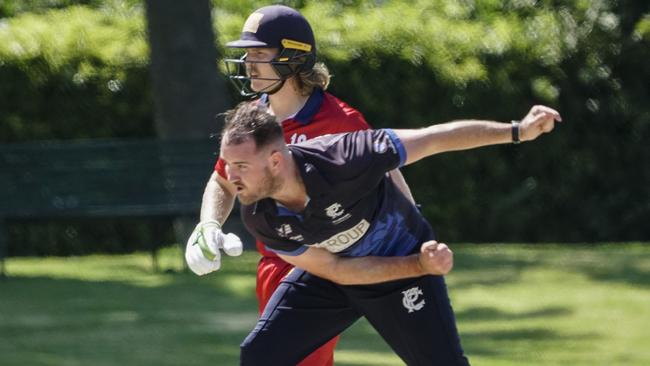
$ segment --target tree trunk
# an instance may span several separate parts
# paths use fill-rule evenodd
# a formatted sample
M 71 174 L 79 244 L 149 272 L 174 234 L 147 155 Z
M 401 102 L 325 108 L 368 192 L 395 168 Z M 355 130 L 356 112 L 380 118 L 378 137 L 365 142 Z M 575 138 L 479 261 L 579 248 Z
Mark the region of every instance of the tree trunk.
M 211 17 L 211 6 L 209 0 L 180 1 L 176 0 L 145 0 L 151 58 L 151 72 L 156 130 L 159 140 L 205 140 L 220 131 L 221 127 L 216 117 L 218 113 L 224 112 L 230 105 L 225 80 L 218 72 L 217 63 L 218 57 Z M 173 224 L 176 239 L 184 251 L 184 245 L 198 219 L 199 207 L 194 217 L 175 217 Z M 161 176 L 161 182 L 166 182 L 165 161 L 170 153 L 163 147 L 167 144 L 162 144 L 160 167 L 156 170 Z M 153 243 L 152 248 L 152 258 L 155 270 L 157 266 L 156 256 L 157 248 L 161 243 Z M 218 142 L 215 138 L 215 151 Z M 196 195 L 203 194 L 197 190 Z M 206 183 L 209 174 L 205 178 Z
M 225 79 L 220 76 L 217 66 L 217 52 L 211 17 L 211 8 L 209 0 L 180 1 L 176 0 L 145 0 L 151 56 L 151 69 L 155 115 L 155 124 L 158 137 L 163 140 L 182 139 L 201 139 L 219 131 L 221 126 L 217 124 L 216 115 L 226 110 L 231 103 L 228 99 Z

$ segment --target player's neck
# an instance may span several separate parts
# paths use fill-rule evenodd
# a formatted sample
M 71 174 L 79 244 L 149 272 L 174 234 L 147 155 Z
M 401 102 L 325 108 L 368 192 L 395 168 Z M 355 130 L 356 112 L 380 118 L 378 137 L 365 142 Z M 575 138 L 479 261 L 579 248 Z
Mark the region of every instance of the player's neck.
M 283 205 L 293 212 L 302 212 L 306 206 L 308 201 L 308 196 L 301 175 L 291 154 L 289 154 L 289 160 L 285 170 L 283 171 L 282 184 L 281 188 L 270 197 Z
M 297 91 L 292 83 L 289 80 L 279 91 L 271 95 L 269 95 L 270 109 L 278 121 L 283 121 L 299 112 L 305 104 L 309 97 L 309 95 L 302 95 Z

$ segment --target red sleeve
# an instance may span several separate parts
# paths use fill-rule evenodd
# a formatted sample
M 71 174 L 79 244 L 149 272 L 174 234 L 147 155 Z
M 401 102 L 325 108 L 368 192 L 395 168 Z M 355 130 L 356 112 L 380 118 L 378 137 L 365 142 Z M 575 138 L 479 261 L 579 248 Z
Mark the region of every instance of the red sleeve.
M 355 110 L 355 112 L 349 115 L 348 124 L 352 129 L 353 127 L 353 131 L 358 130 L 362 130 L 371 129 L 370 125 L 368 123 L 365 119 L 361 112 Z
M 354 131 L 372 129 L 361 112 L 341 101 L 337 99 L 335 99 L 338 103 L 338 105 L 341 109 L 345 118 L 339 119 L 338 128 L 340 131 L 337 132 L 352 132 Z
M 227 177 L 225 169 L 225 162 L 220 158 L 219 158 L 216 163 L 214 169 L 217 173 L 220 176 L 225 179 L 227 179 Z
M 337 123 L 335 129 L 337 130 L 334 133 L 352 132 L 361 130 L 365 130 L 372 129 L 366 121 L 361 113 L 355 110 L 355 111 L 347 115 L 347 118 L 342 119 Z

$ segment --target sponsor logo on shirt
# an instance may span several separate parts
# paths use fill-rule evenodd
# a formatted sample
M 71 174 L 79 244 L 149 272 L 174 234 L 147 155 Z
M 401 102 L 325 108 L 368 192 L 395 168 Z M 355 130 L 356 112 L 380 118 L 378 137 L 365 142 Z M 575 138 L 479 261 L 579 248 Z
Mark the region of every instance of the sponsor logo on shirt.
M 344 209 L 342 209 L 342 205 L 339 203 L 334 203 L 325 209 L 325 212 L 327 216 L 333 219 L 334 219 L 338 217 L 344 213 Z
M 312 246 L 325 249 L 333 253 L 341 252 L 355 243 L 364 236 L 370 227 L 370 224 L 363 218 L 358 224 L 347 230 L 340 232 L 321 242 L 313 245 Z
M 393 142 L 389 136 L 385 135 L 384 136 L 380 136 L 376 138 L 373 142 L 373 151 L 378 154 L 383 154 L 387 152 L 389 150 L 393 153 L 397 152 L 396 148 Z
M 374 151 L 377 153 L 381 154 L 386 152 L 388 148 L 388 146 L 386 140 L 383 138 L 382 138 L 374 141 L 373 146 Z
M 290 225 L 288 224 L 283 224 L 281 225 L 275 229 L 277 233 L 280 237 L 286 238 L 292 233 L 292 229 Z
M 325 214 L 329 217 L 336 220 L 332 221 L 334 225 L 336 225 L 350 218 L 352 216 L 348 213 L 347 212 L 344 216 L 345 211 L 340 203 L 334 203 L 325 209 Z M 341 217 L 339 216 L 344 215 Z

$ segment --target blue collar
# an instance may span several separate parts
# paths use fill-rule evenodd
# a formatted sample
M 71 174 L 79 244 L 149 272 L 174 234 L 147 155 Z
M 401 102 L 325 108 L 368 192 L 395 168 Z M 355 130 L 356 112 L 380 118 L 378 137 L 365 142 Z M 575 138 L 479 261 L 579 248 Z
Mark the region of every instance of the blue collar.
M 320 109 L 323 102 L 325 98 L 325 94 L 323 90 L 319 88 L 315 88 L 311 95 L 309 97 L 305 104 L 297 114 L 292 118 L 301 124 L 305 125 L 311 122 L 314 117 Z M 260 97 L 259 102 L 265 105 L 269 104 L 268 94 L 262 94 Z
M 295 115 L 294 119 L 300 123 L 304 125 L 310 123 L 311 121 L 320 109 L 325 97 L 323 89 L 316 88 L 309 97 L 307 101 L 300 111 Z

